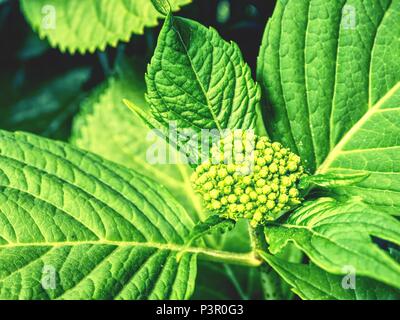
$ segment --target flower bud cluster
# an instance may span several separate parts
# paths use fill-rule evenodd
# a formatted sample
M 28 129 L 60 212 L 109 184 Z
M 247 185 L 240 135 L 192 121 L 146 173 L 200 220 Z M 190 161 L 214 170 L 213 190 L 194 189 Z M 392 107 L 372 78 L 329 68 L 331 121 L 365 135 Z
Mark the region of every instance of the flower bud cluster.
M 238 134 L 231 134 L 222 139 L 211 149 L 211 158 L 198 166 L 192 176 L 192 181 L 195 191 L 202 195 L 207 209 L 229 219 L 237 220 L 241 218 L 249 219 L 253 228 L 277 217 L 283 212 L 302 202 L 297 185 L 301 177 L 305 176 L 304 169 L 299 162 L 301 158 L 277 142 L 272 142 L 266 137 L 260 137 L 242 132 Z

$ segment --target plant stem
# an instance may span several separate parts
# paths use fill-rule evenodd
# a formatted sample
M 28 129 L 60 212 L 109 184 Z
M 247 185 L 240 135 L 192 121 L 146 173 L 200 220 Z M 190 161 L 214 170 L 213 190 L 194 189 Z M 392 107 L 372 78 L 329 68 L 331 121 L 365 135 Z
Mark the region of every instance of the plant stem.
M 260 266 L 259 270 L 260 272 L 264 297 L 267 300 L 278 300 L 283 298 L 279 291 L 281 291 L 280 284 L 280 279 L 276 272 L 267 264 L 265 263 Z M 264 234 L 264 230 L 262 226 L 258 226 L 257 228 L 251 230 L 251 235 L 253 246 L 253 251 L 268 251 L 268 246 Z
M 254 252 L 246 253 L 238 253 L 215 250 L 206 249 L 192 250 L 188 249 L 187 252 L 197 253 L 205 260 L 226 263 L 230 264 L 234 264 L 252 267 L 257 267 L 262 264 L 262 260 L 257 257 Z
M 267 245 L 264 234 L 262 225 L 255 228 L 251 228 L 250 226 L 250 235 L 252 244 L 252 248 L 255 252 L 259 250 L 266 251 L 268 250 Z

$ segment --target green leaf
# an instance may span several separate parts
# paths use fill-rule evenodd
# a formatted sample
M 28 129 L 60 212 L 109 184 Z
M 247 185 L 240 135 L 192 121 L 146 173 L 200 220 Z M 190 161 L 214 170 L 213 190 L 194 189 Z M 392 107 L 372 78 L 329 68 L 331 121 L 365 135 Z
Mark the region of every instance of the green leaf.
M 178 158 L 178 153 L 170 147 L 163 141 L 150 133 L 150 129 L 146 127 L 142 120 L 128 109 L 122 101 L 125 97 L 130 100 L 133 105 L 144 112 L 149 109 L 144 97 L 145 89 L 143 68 L 137 63 L 124 62 L 119 68 L 123 71 L 93 92 L 89 98 L 82 105 L 80 114 L 74 120 L 72 143 L 83 149 L 93 152 L 105 158 L 134 169 L 150 178 L 157 177 L 157 181 L 171 191 L 193 218 L 195 222 L 206 218 L 199 199 L 192 189 L 190 180 L 191 170 L 186 164 L 150 163 L 146 155 L 153 146 L 160 146 L 160 151 L 164 148 L 174 158 Z
M 299 189 L 307 189 L 314 186 L 317 186 L 325 188 L 335 188 L 345 186 L 354 185 L 368 178 L 369 173 L 363 172 L 357 172 L 359 173 L 347 174 L 334 173 L 324 174 L 319 174 L 306 176 L 300 180 L 299 185 L 298 184 Z
M 224 233 L 233 229 L 235 225 L 235 221 L 230 219 L 222 218 L 218 215 L 211 215 L 204 221 L 200 222 L 196 224 L 191 233 L 188 240 L 187 244 L 190 245 L 195 241 L 205 236 L 205 235 L 209 235 L 214 232 Z
M 158 23 L 158 18 L 162 16 L 154 7 L 151 0 L 115 0 L 111 1 L 105 0 L 65 0 L 22 0 L 21 5 L 26 18 L 41 38 L 47 38 L 53 47 L 59 47 L 63 53 L 67 50 L 71 53 L 79 52 L 83 54 L 88 51 L 92 53 L 97 49 L 104 50 L 107 45 L 116 46 L 119 41 L 129 42 L 132 34 L 143 34 L 145 27 L 155 27 Z M 187 4 L 191 0 L 171 0 L 171 4 L 174 11 Z
M 77 68 L 52 78 L 43 81 L 43 74 L 41 79 L 37 79 L 25 83 L 23 87 L 16 89 L 14 96 L 11 88 L 9 89 L 2 86 L 0 97 L 0 104 L 3 106 L 0 109 L 0 128 L 12 131 L 27 131 L 44 136 L 59 139 L 67 139 L 70 133 L 70 120 L 77 111 L 77 105 L 84 97 L 82 90 L 90 75 L 90 70 L 87 68 Z M 7 81 L 12 80 L 7 77 Z
M 205 27 L 194 21 L 169 15 L 166 20 L 159 36 L 157 48 L 149 66 L 146 77 L 147 89 L 147 98 L 151 106 L 154 117 L 167 128 L 172 120 L 176 123 L 177 128 L 191 129 L 196 133 L 200 133 L 202 129 L 213 129 L 220 131 L 227 128 L 232 129 L 255 129 L 260 95 L 258 88 L 252 79 L 250 69 L 243 60 L 240 50 L 236 44 L 225 42 L 214 29 Z
M 266 98 L 270 104 L 268 108 L 268 131 L 273 140 L 281 141 L 302 157 L 308 169 L 315 171 L 348 130 L 400 80 L 400 59 L 400 45 L 398 15 L 400 8 L 400 0 L 300 0 L 278 1 L 273 15 L 267 24 L 258 61 L 257 77 Z M 392 128 L 381 127 L 382 132 L 392 130 Z
M 263 266 L 263 270 L 261 273 L 261 278 L 263 291 L 265 300 L 292 300 L 294 295 L 288 283 L 284 281 L 281 275 L 275 270 L 270 267 L 272 266 Z M 295 246 L 293 244 L 289 244 L 280 252 L 275 256 L 281 258 L 279 259 L 288 263 L 300 263 L 303 257 L 303 253 Z M 262 259 L 264 257 L 261 255 Z
M 151 0 L 153 4 L 153 5 L 159 13 L 165 16 L 169 14 L 171 11 L 171 6 L 169 2 L 169 0 Z
M 343 203 L 331 198 L 322 198 L 306 203 L 281 224 L 271 223 L 265 227 L 265 234 L 271 253 L 275 254 L 283 249 L 288 242 L 293 242 L 308 255 L 312 262 L 331 273 L 338 274 L 343 274 L 346 266 L 354 267 L 358 275 L 366 276 L 396 287 L 400 289 L 400 265 L 385 252 L 372 242 L 371 236 L 400 244 L 400 222 L 393 217 L 374 208 L 360 201 L 355 200 Z
M 45 139 L 28 134 L 0 132 L 0 298 L 6 299 L 184 299 L 189 297 L 193 290 L 196 271 L 196 254 L 199 249 L 187 248 L 178 264 L 176 256 L 183 248 L 193 223 L 185 211 L 163 187 L 149 179 L 123 167 L 66 144 Z M 55 274 L 55 287 L 49 288 L 42 284 L 50 276 L 45 270 L 53 270 Z
M 255 299 L 259 300 L 263 298 L 260 277 L 259 268 L 250 268 L 242 266 L 217 263 L 206 261 L 199 261 L 198 271 L 198 275 L 196 283 L 196 288 L 192 298 L 195 300 L 244 300 Z
M 356 174 L 362 172 L 370 173 L 368 178 L 354 185 L 346 186 L 336 189 L 337 193 L 361 198 L 366 202 L 379 207 L 383 210 L 395 215 L 400 215 L 400 91 L 400 81 L 376 104 L 370 109 L 343 138 L 331 152 L 329 156 L 317 172 L 322 173 Z
M 346 289 L 342 286 L 343 276 L 335 275 L 329 273 L 319 268 L 312 263 L 307 264 L 291 263 L 268 254 L 264 252 L 260 252 L 261 257 L 270 265 L 293 287 L 293 291 L 303 299 L 314 300 L 392 300 L 400 300 L 400 292 L 379 282 L 367 278 L 355 276 L 355 289 L 349 288 Z

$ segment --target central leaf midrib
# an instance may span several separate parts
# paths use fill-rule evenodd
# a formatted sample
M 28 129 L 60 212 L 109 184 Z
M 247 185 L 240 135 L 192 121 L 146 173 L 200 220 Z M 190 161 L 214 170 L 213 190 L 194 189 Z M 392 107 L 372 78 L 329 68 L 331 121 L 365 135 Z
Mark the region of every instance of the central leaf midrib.
M 172 251 L 177 252 L 197 254 L 202 254 L 207 256 L 223 258 L 231 258 L 244 261 L 255 262 L 256 259 L 252 251 L 245 253 L 239 253 L 212 249 L 200 247 L 193 247 L 184 245 L 169 243 L 146 242 L 132 241 L 123 241 L 101 239 L 97 240 L 73 241 L 33 242 L 26 242 L 14 243 L 0 244 L 0 250 L 5 249 L 21 247 L 63 247 L 70 246 L 93 245 L 105 245 L 121 247 L 141 247 Z
M 390 99 L 400 88 L 400 82 L 398 82 L 371 108 L 367 111 L 361 119 L 346 133 L 340 141 L 330 153 L 322 164 L 317 171 L 317 174 L 325 173 L 329 170 L 330 166 L 334 161 L 339 154 L 343 152 L 344 146 L 350 141 L 353 136 L 367 121 L 371 116 L 378 112 L 384 103 Z
M 212 105 L 209 100 L 208 97 L 207 93 L 201 81 L 193 64 L 193 62 L 190 56 L 187 48 L 183 40 L 181 35 L 177 29 L 175 27 L 173 23 L 173 18 L 171 18 L 171 24 L 172 28 L 176 33 L 178 35 L 179 41 L 180 41 L 188 59 L 190 63 L 191 69 L 192 69 L 200 88 L 206 100 L 207 106 L 217 127 L 217 129 L 221 132 L 222 132 L 222 128 L 215 113 L 212 108 Z

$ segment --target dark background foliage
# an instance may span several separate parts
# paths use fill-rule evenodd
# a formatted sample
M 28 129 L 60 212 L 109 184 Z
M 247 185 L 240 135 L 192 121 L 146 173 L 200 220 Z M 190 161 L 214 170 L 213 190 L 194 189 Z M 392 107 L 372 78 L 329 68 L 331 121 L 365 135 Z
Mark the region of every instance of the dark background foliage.
M 71 120 L 79 109 L 80 101 L 97 85 L 113 72 L 115 61 L 123 55 L 144 57 L 149 60 L 155 47 L 158 33 L 161 27 L 146 29 L 144 35 L 133 35 L 129 43 L 120 43 L 117 48 L 108 47 L 105 52 L 98 52 L 83 55 L 63 53 L 49 46 L 46 40 L 40 40 L 25 20 L 17 0 L 1 0 L 0 5 L 0 34 L 2 45 L 0 52 L 0 128 L 10 130 L 23 130 L 58 139 L 67 140 L 70 133 Z M 271 15 L 276 1 L 254 0 L 193 0 L 193 3 L 183 8 L 178 14 L 196 20 L 206 25 L 216 28 L 226 40 L 232 40 L 238 43 L 246 60 L 254 71 L 259 48 L 266 21 Z

